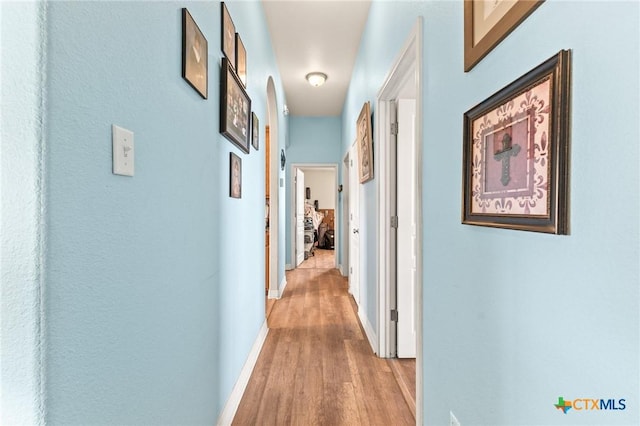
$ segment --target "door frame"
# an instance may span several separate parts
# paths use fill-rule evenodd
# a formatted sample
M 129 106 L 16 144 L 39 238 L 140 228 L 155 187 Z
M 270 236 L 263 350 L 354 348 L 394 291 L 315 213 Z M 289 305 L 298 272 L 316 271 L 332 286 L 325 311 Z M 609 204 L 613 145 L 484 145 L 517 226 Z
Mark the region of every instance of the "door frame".
M 270 128 L 270 169 L 269 184 L 270 188 L 269 219 L 270 244 L 269 251 L 269 287 L 268 298 L 273 299 L 280 298 L 281 294 L 280 283 L 278 282 L 279 268 L 278 260 L 281 255 L 279 240 L 280 235 L 279 224 L 279 217 L 280 213 L 279 209 L 280 197 L 279 189 L 280 157 L 279 152 L 280 148 L 279 139 L 279 121 L 277 103 L 277 96 L 273 77 L 269 76 L 267 82 L 267 123 Z
M 342 237 L 341 252 L 339 268 L 342 276 L 347 277 L 349 276 L 349 251 L 350 245 L 349 238 L 350 238 L 348 225 L 349 221 L 349 200 L 352 190 L 349 181 L 349 172 L 350 150 L 347 150 L 342 163 L 342 192 L 341 203 L 342 233 Z
M 334 235 L 340 235 L 340 225 L 336 215 L 338 208 L 338 193 L 337 189 L 338 181 L 338 164 L 334 163 L 292 163 L 291 166 L 292 173 L 290 182 L 291 194 L 291 203 L 290 207 L 291 217 L 290 225 L 291 233 L 291 254 L 289 267 L 290 265 L 291 269 L 296 269 L 296 224 L 295 220 L 296 210 L 296 205 L 295 182 L 296 170 L 300 169 L 304 171 L 308 169 L 332 169 L 335 179 L 336 188 L 334 194 L 334 203 L 335 207 L 334 212 L 334 220 L 335 224 Z M 338 261 L 340 252 L 340 245 L 336 240 L 334 251 L 334 267 L 338 269 Z
M 344 233 L 346 242 L 344 252 L 347 256 L 348 262 L 346 263 L 347 275 L 349 282 L 349 291 L 353 296 L 357 306 L 361 324 L 368 324 L 365 317 L 366 305 L 366 300 L 362 297 L 361 262 L 360 257 L 362 244 L 358 243 L 358 253 L 355 259 L 350 259 L 351 241 L 351 201 L 356 203 L 358 212 L 357 219 L 358 233 L 362 224 L 360 219 L 361 203 L 361 198 L 360 187 L 358 184 L 358 152 L 357 141 L 354 141 L 347 152 L 346 158 L 347 166 L 346 177 L 342 180 L 348 183 L 349 192 L 346 202 L 343 198 L 343 208 L 345 212 Z M 358 266 L 357 283 L 355 286 L 351 281 L 351 261 Z M 351 174 L 353 169 L 356 173 L 355 180 L 356 185 L 351 185 Z M 371 342 L 371 336 L 366 327 L 364 331 Z M 353 161 L 355 164 L 348 164 Z
M 416 254 L 417 258 L 416 273 L 416 354 L 416 424 L 422 424 L 423 420 L 423 368 L 422 325 L 423 310 L 423 266 L 422 249 L 423 245 L 422 218 L 422 154 L 423 131 L 422 126 L 423 106 L 423 67 L 422 63 L 423 41 L 423 17 L 418 17 L 414 26 L 376 97 L 376 109 L 375 120 L 376 138 L 379 142 L 380 157 L 377 182 L 378 198 L 378 226 L 377 281 L 378 321 L 377 330 L 379 339 L 378 354 L 382 357 L 389 357 L 392 352 L 390 339 L 395 323 L 391 321 L 391 303 L 395 298 L 395 280 L 392 275 L 394 254 L 391 250 L 392 229 L 391 225 L 391 202 L 395 199 L 392 186 L 395 156 L 392 151 L 391 122 L 392 118 L 390 113 L 393 109 L 389 104 L 395 101 L 408 78 L 414 78 L 416 98 L 415 143 L 416 197 Z

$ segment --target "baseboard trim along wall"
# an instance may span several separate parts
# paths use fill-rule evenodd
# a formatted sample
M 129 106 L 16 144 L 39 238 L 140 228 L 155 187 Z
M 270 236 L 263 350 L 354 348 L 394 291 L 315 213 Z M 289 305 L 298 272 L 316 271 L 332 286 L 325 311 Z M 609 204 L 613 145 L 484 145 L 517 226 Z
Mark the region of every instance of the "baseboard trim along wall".
M 273 290 L 269 290 L 269 293 L 268 298 L 271 299 L 280 299 L 282 295 L 283 294 L 287 284 L 286 277 L 283 277 L 283 279 L 279 286 L 279 289 Z
M 219 426 L 224 426 L 231 425 L 243 395 L 245 391 L 256 363 L 261 350 L 268 333 L 267 321 L 265 320 L 256 339 L 245 363 L 241 371 L 238 379 L 220 415 L 216 424 Z
M 363 327 L 371 347 L 374 353 L 379 354 L 378 348 L 376 342 L 378 341 L 377 336 L 372 325 L 370 323 L 364 311 L 359 308 L 358 312 L 358 316 Z

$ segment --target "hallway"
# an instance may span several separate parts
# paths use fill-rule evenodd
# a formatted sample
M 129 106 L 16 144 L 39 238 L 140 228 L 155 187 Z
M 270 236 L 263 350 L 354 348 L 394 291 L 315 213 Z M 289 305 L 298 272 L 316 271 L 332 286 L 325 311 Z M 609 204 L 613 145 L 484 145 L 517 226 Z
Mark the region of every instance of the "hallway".
M 268 320 L 270 330 L 234 420 L 235 425 L 414 425 L 415 418 L 394 375 L 389 361 L 375 357 L 358 322 L 354 301 L 349 294 L 347 280 L 335 269 L 300 268 L 287 272 L 288 284 L 282 298 L 275 303 Z

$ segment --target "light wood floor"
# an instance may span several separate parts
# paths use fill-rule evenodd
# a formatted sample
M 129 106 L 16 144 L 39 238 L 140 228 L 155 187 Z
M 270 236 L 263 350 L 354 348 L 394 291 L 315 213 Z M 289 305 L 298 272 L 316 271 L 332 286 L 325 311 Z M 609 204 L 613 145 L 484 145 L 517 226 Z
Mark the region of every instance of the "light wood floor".
M 268 320 L 270 330 L 234 420 L 233 425 L 350 425 L 415 425 L 415 402 L 413 411 L 404 398 L 412 386 L 415 399 L 415 361 L 412 378 L 409 365 L 404 392 L 394 375 L 394 370 L 407 371 L 406 364 L 393 369 L 389 361 L 375 357 L 360 326 L 354 309 L 355 304 L 349 294 L 347 280 L 335 269 L 300 268 L 287 272 L 287 287 L 281 299 L 275 302 Z

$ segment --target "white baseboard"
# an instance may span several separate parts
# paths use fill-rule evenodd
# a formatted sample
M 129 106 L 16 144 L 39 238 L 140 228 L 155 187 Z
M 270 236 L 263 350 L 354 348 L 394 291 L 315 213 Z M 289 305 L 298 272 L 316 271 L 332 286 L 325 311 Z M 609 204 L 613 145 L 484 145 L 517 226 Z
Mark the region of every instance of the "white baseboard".
M 254 368 L 263 345 L 269 331 L 265 320 L 253 345 L 247 359 L 241 371 L 238 379 L 220 415 L 216 424 L 219 426 L 224 426 L 231 425 Z
M 378 339 L 375 332 L 373 327 L 366 316 L 363 310 L 359 308 L 358 313 L 359 318 L 369 342 L 372 349 L 374 353 L 379 354 L 377 344 Z
M 346 276 L 343 269 L 343 267 L 340 263 L 340 265 L 338 265 L 338 269 L 340 273 L 342 276 Z
M 287 264 L 285 264 L 285 270 L 289 271 L 290 270 L 295 269 L 291 266 L 293 265 Z
M 280 299 L 282 295 L 283 294 L 287 284 L 286 277 L 283 277 L 283 279 L 279 286 L 279 288 L 275 290 L 269 290 L 268 298 L 271 299 Z

